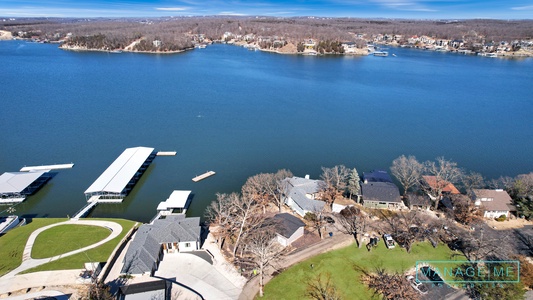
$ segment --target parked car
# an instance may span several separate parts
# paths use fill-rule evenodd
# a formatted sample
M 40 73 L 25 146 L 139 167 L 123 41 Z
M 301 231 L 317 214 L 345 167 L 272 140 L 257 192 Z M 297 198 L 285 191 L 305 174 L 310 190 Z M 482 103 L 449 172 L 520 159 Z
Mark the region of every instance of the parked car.
M 334 224 L 335 222 L 335 221 L 332 217 L 328 216 L 326 216 L 322 218 L 326 221 L 326 222 L 330 224 Z
M 390 249 L 395 247 L 395 243 L 391 235 L 389 234 L 384 234 L 383 236 L 386 247 Z
M 437 272 L 426 266 L 424 267 L 422 267 L 421 270 L 422 274 L 426 276 L 432 283 L 433 285 L 437 285 L 440 286 L 444 284 L 444 282 Z
M 428 289 L 426 286 L 413 276 L 411 275 L 406 276 L 406 278 L 407 280 L 413 288 L 421 294 L 427 294 L 429 290 Z

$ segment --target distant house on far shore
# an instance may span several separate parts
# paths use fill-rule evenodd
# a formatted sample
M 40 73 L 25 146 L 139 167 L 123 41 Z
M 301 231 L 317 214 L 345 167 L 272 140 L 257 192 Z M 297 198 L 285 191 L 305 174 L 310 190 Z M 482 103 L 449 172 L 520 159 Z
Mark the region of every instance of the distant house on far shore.
M 397 209 L 403 207 L 398 187 L 393 183 L 391 177 L 386 171 L 380 170 L 376 170 L 367 173 L 363 173 L 363 180 L 361 184 L 361 190 L 363 206 L 371 208 L 392 209 Z

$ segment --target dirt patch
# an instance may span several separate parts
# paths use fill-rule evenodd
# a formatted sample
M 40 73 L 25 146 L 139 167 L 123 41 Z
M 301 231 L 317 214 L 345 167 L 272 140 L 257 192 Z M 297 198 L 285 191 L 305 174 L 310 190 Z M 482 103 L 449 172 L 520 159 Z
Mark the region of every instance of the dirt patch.
M 500 222 L 493 220 L 486 220 L 486 224 L 492 228 L 496 230 L 505 230 L 518 228 L 522 228 L 527 225 L 533 225 L 533 222 L 525 220 L 526 219 L 511 219 Z

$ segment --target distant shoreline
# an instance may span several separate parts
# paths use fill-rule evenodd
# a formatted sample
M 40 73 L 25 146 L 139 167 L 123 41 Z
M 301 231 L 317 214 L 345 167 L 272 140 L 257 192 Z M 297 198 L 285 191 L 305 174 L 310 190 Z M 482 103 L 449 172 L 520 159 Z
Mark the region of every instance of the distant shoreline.
M 172 54 L 183 53 L 183 52 L 192 50 L 195 48 L 189 48 L 181 50 L 167 51 L 146 51 L 132 50 L 118 49 L 108 50 L 102 49 L 90 48 L 75 46 L 64 46 L 64 44 L 63 44 L 57 48 L 68 51 L 83 52 L 98 52 L 115 53 L 119 54 L 124 52 L 131 53 L 155 54 Z

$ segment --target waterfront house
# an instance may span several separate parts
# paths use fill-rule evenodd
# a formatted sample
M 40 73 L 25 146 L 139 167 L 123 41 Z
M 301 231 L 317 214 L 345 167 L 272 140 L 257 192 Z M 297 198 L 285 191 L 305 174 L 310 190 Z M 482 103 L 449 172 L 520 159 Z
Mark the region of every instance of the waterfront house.
M 165 254 L 194 251 L 200 249 L 200 234 L 201 230 L 199 217 L 187 218 L 181 214 L 176 215 L 169 215 L 164 218 L 155 220 L 152 224 L 145 224 L 141 225 L 135 234 L 126 253 L 124 260 L 124 264 L 121 272 L 125 274 L 137 275 L 152 274 L 157 270 L 159 263 Z
M 304 235 L 304 231 L 305 223 L 298 218 L 288 213 L 279 213 L 281 214 L 276 214 L 273 218 L 276 223 L 276 230 L 277 240 L 281 245 L 285 247 L 291 245 L 295 241 Z
M 491 189 L 474 189 L 472 195 L 473 200 L 475 201 L 475 205 L 481 209 L 483 213 L 483 217 L 488 218 L 497 218 L 504 214 L 508 219 L 510 216 L 510 212 L 516 211 L 516 208 L 513 206 L 511 197 L 509 196 L 507 192 L 501 189 L 489 190 Z
M 437 180 L 436 176 L 422 176 L 423 180 L 425 181 L 422 183 L 428 186 L 433 190 L 436 190 L 441 189 L 442 193 L 443 196 L 460 194 L 460 191 L 451 183 L 447 181 L 441 180 Z M 432 200 L 436 200 L 432 195 L 428 194 L 428 195 L 431 199 Z
M 295 212 L 301 216 L 304 217 L 306 213 L 320 211 L 324 208 L 325 202 L 317 199 L 322 191 L 325 184 L 322 180 L 311 180 L 308 175 L 304 178 L 298 177 L 287 178 L 282 181 L 282 185 L 284 192 L 284 203 L 288 206 Z
M 363 173 L 363 180 L 361 184 L 361 190 L 363 206 L 372 208 L 393 209 L 397 209 L 403 207 L 398 187 L 393 183 L 389 174 L 383 170 L 373 170 L 375 171 Z

